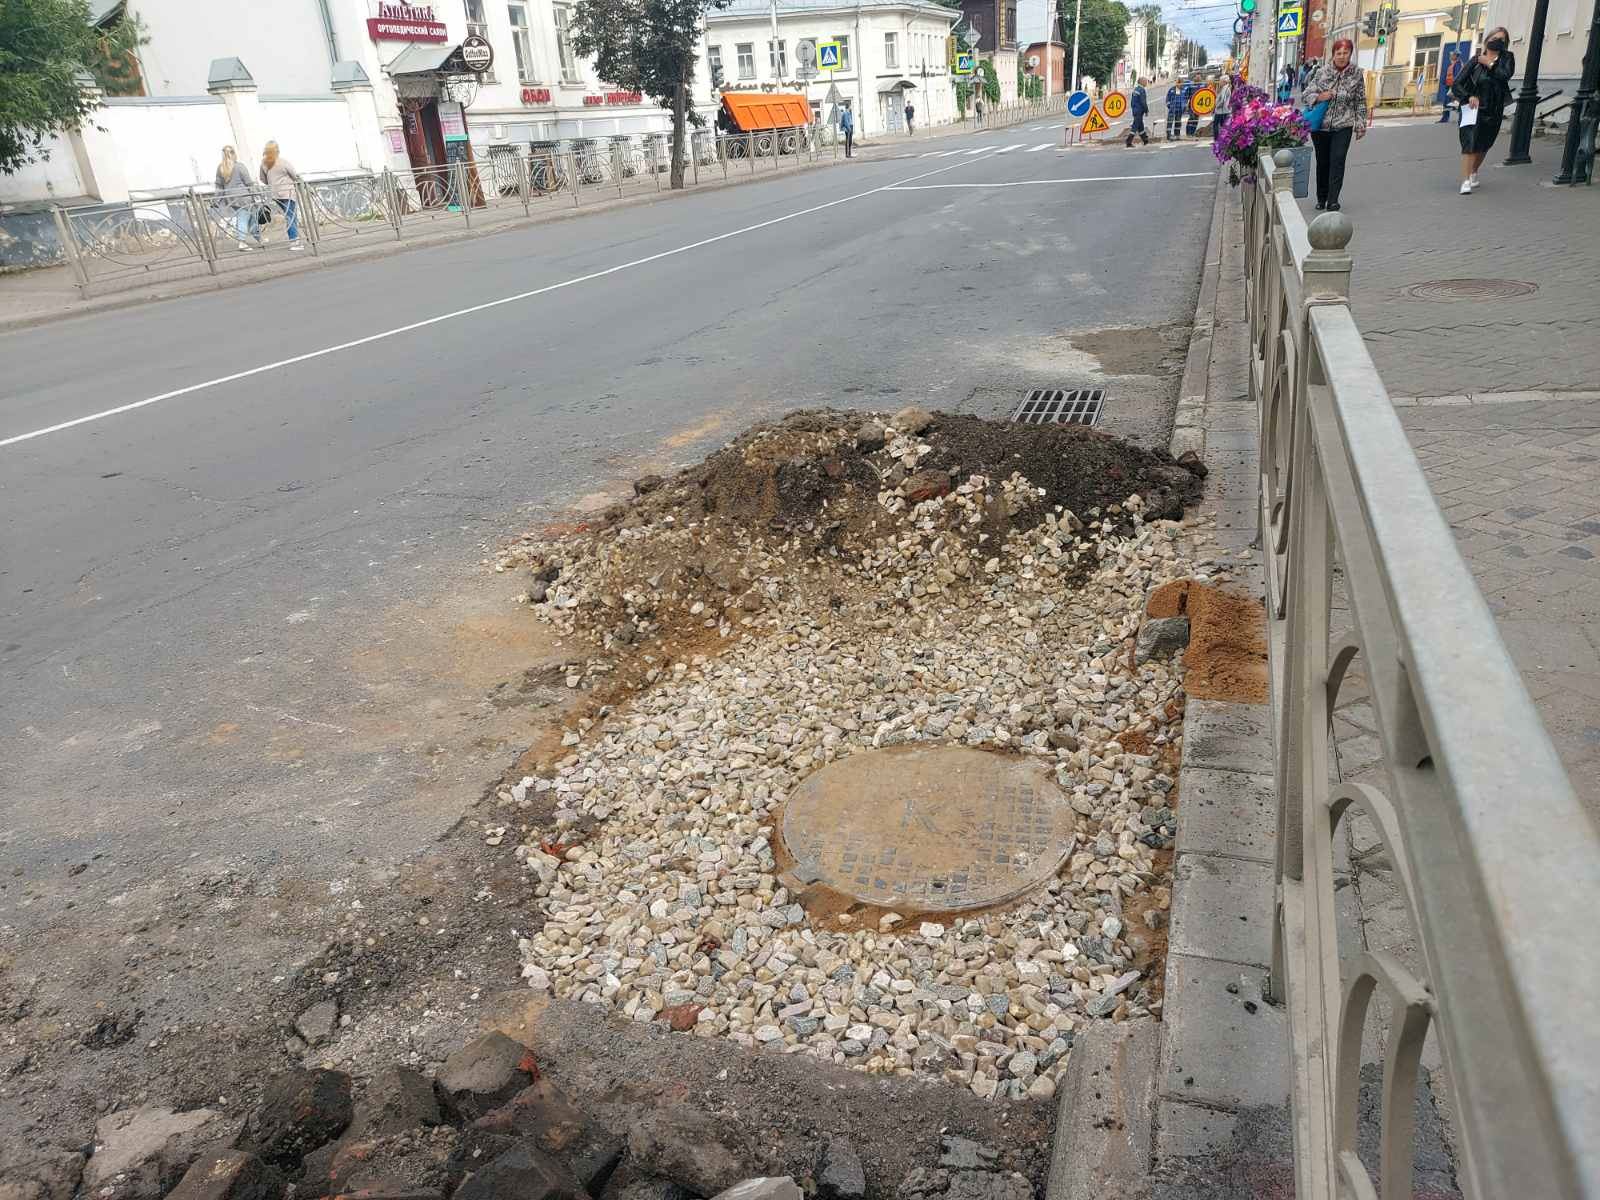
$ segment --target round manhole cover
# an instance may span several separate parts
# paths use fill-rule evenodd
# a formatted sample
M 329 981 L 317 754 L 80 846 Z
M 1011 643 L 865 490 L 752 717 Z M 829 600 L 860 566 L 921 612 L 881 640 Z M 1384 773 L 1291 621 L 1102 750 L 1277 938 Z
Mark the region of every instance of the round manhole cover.
M 980 907 L 1007 900 L 1050 879 L 1071 851 L 1077 819 L 1065 793 L 1055 783 L 1048 768 L 1036 761 L 971 749 L 945 746 L 896 748 L 855 754 L 810 776 L 794 792 L 784 809 L 781 829 L 785 844 L 807 877 L 869 904 L 920 912 Z
M 1402 289 L 1402 294 L 1410 298 L 1432 301 L 1450 301 L 1497 300 L 1523 297 L 1534 294 L 1538 289 L 1538 284 L 1506 279 L 1444 279 L 1410 285 Z

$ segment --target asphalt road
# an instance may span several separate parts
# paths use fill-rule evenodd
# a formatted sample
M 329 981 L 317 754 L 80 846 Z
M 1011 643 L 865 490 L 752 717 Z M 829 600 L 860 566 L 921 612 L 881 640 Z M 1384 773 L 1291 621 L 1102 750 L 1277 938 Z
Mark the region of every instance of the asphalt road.
M 492 684 L 533 653 L 506 598 L 516 587 L 479 567 L 493 545 L 574 505 L 595 504 L 644 469 L 691 460 L 750 421 L 798 406 L 929 407 L 1000 413 L 1027 387 L 1110 382 L 1109 427 L 1164 442 L 1172 386 L 1139 358 L 1150 332 L 1190 321 L 1215 170 L 1205 148 L 1032 150 L 1060 134 L 1019 129 L 917 144 L 914 155 L 856 163 L 0 336 L 0 708 L 0 925 L 13 939 L 83 917 L 83 906 L 215 868 L 329 879 L 351 860 L 405 856 L 446 828 L 516 750 L 515 731 L 502 724 L 465 746 Z M 48 432 L 55 426 L 164 395 L 156 402 Z

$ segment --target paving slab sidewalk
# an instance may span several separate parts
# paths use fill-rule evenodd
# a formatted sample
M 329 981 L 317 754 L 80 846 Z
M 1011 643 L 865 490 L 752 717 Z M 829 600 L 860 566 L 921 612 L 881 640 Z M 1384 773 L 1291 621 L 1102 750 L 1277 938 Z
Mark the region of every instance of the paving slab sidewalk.
M 1595 311 L 1596 279 L 1600 279 L 1600 196 L 1594 189 L 1550 186 L 1561 145 L 1551 138 L 1534 141 L 1532 166 L 1505 167 L 1503 143 L 1486 163 L 1479 192 L 1461 197 L 1455 130 L 1443 125 L 1413 125 L 1375 129 L 1352 153 L 1343 206 L 1355 227 L 1351 308 L 1430 483 L 1584 805 L 1600 819 L 1600 318 Z

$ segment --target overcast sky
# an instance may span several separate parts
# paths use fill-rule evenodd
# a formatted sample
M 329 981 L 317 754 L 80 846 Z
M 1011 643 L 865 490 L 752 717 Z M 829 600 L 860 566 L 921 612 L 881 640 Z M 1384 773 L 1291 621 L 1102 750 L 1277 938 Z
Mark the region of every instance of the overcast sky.
M 1231 23 L 1237 4 L 1216 0 L 1163 0 L 1162 6 L 1167 22 L 1183 30 L 1185 35 L 1206 46 L 1214 58 L 1223 56 L 1231 40 Z M 1018 37 L 1022 44 L 1044 40 L 1047 25 L 1050 0 L 1018 0 Z M 1055 0 L 1064 8 L 1074 0 Z M 1124 0 L 1131 8 L 1139 0 Z

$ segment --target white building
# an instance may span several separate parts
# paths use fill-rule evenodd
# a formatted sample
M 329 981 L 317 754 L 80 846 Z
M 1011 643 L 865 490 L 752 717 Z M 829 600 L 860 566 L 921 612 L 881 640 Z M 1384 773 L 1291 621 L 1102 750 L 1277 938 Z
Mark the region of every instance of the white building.
M 49 159 L 0 179 L 0 204 L 97 198 L 120 201 L 132 193 L 211 183 L 221 145 L 232 143 L 247 166 L 257 162 L 265 140 L 273 139 L 302 173 L 434 166 L 460 157 L 467 142 L 479 162 L 496 146 L 664 132 L 670 117 L 653 99 L 606 86 L 572 50 L 568 32 L 573 6 L 565 0 L 439 0 L 427 4 L 380 0 L 319 0 L 269 6 L 237 0 L 94 0 L 94 17 L 103 24 L 136 15 L 146 34 L 127 95 L 107 97 L 91 127 L 51 142 Z M 479 78 L 464 65 L 460 45 L 471 33 L 485 37 L 493 49 L 493 67 Z
M 832 116 L 825 103 L 830 87 L 837 87 L 841 104 L 856 113 L 858 135 L 903 132 L 905 104 L 914 106 L 916 124 L 940 124 L 956 120 L 954 83 L 946 62 L 946 40 L 960 12 L 926 0 L 864 0 L 859 4 L 843 4 L 835 0 L 782 0 L 777 9 L 778 36 L 773 46 L 771 5 L 760 0 L 733 0 L 727 8 L 710 10 L 706 20 L 704 69 L 698 73 L 697 103 L 706 108 L 717 104 L 711 78 L 719 70 L 726 90 L 781 90 L 806 94 L 815 120 L 826 123 Z M 803 38 L 839 45 L 840 68 L 804 81 L 797 79 L 796 46 Z
M 1552 108 L 1572 97 L 1578 89 L 1589 30 L 1595 16 L 1595 0 L 1549 0 L 1539 77 L 1541 95 L 1561 88 L 1566 92 L 1562 99 L 1540 107 Z M 1488 0 L 1482 28 L 1487 30 L 1503 24 L 1512 35 L 1511 48 L 1516 56 L 1519 74 L 1514 87 L 1520 86 L 1521 73 L 1528 60 L 1535 0 Z M 1571 115 L 1569 109 L 1557 119 L 1563 122 Z

